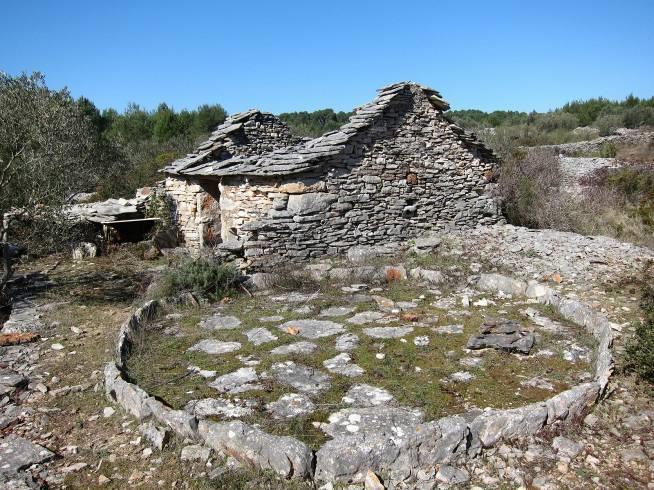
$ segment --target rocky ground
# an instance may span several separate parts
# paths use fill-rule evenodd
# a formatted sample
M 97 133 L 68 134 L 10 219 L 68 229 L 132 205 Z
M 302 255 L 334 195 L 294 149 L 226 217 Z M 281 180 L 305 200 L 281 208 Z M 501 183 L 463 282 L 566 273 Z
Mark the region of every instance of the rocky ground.
M 0 382 L 0 481 L 9 488 L 52 487 L 97 487 L 121 488 L 131 486 L 174 488 L 309 488 L 309 483 L 281 482 L 268 473 L 256 472 L 190 442 L 174 438 L 165 442 L 146 425 L 142 426 L 104 398 L 101 368 L 111 357 L 118 327 L 141 300 L 148 276 L 167 265 L 164 258 L 158 263 L 145 263 L 124 256 L 99 258 L 75 263 L 65 260 L 56 266 L 54 258 L 31 264 L 21 272 L 44 272 L 23 283 L 20 300 L 2 331 L 38 331 L 42 339 L 27 344 L 0 348 L 1 377 Z M 654 467 L 654 413 L 651 408 L 651 388 L 620 372 L 613 377 L 609 396 L 579 423 L 549 430 L 533 438 L 502 444 L 460 469 L 443 466 L 424 476 L 424 488 L 458 484 L 464 487 L 605 488 L 653 488 Z M 605 238 L 589 238 L 547 230 L 531 231 L 503 225 L 447 235 L 431 254 L 421 257 L 423 269 L 459 279 L 465 284 L 467 276 L 497 270 L 526 279 L 543 280 L 605 312 L 619 335 L 615 348 L 618 358 L 639 314 L 637 281 L 654 253 Z M 247 342 L 264 346 L 272 336 L 285 335 L 278 318 L 259 330 L 248 329 Z M 350 371 L 358 364 L 333 357 L 324 369 L 334 379 L 334 370 Z M 191 377 L 206 386 L 203 376 L 187 370 L 187 363 L 173 366 L 183 374 L 180 385 Z M 277 410 L 306 406 L 306 400 L 295 400 L 291 403 L 278 403 Z M 335 267 L 322 265 L 312 267 L 315 274 L 329 274 Z M 333 304 L 331 322 L 348 305 Z M 212 327 L 230 326 L 222 314 Z M 206 312 L 200 309 L 193 321 L 197 323 Z M 240 322 L 246 318 L 245 311 L 236 317 Z M 204 347 L 226 349 L 224 344 Z M 289 311 L 299 306 L 290 300 Z M 317 339 L 297 339 L 310 344 Z M 222 388 L 233 386 L 223 379 Z

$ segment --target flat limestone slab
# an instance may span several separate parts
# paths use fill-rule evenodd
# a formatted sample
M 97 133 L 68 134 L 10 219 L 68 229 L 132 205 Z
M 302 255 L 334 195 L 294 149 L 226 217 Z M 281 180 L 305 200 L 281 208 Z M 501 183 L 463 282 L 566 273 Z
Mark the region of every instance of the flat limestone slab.
M 354 311 L 353 307 L 334 306 L 325 309 L 320 312 L 319 316 L 324 317 L 338 317 L 348 315 Z
M 203 352 L 208 354 L 215 355 L 234 352 L 239 350 L 241 347 L 241 343 L 237 342 L 226 342 L 213 339 L 206 339 L 200 341 L 186 350 L 190 352 Z
M 351 356 L 347 353 L 341 353 L 334 357 L 323 362 L 323 364 L 327 370 L 333 373 L 343 375 L 349 377 L 354 377 L 359 376 L 365 373 L 365 370 L 359 366 L 351 363 Z
M 326 320 L 320 320 L 304 319 L 285 322 L 277 327 L 281 331 L 311 339 L 315 339 L 329 336 L 341 333 L 345 331 L 344 327 L 341 324 Z
M 215 389 L 221 393 L 227 393 L 234 394 L 254 390 L 264 389 L 262 385 L 258 384 L 259 378 L 254 368 L 250 367 L 245 367 L 231 373 L 219 377 L 207 385 L 210 387 Z
M 241 321 L 237 318 L 233 316 L 225 316 L 218 314 L 212 316 L 201 321 L 199 325 L 203 328 L 211 330 L 228 330 L 237 328 L 241 325 Z
M 343 402 L 349 405 L 353 405 L 359 407 L 368 407 L 390 404 L 394 399 L 393 395 L 385 389 L 365 384 L 359 384 L 351 387 L 342 398 Z
M 270 370 L 270 374 L 280 383 L 284 385 L 289 386 L 308 395 L 316 395 L 328 389 L 330 385 L 329 376 L 326 374 L 313 368 L 295 363 L 290 361 L 273 364 Z
M 340 352 L 355 350 L 359 343 L 359 338 L 357 335 L 350 333 L 346 333 L 336 338 L 335 349 Z
M 255 328 L 245 332 L 245 334 L 250 342 L 257 346 L 269 342 L 274 341 L 278 339 L 278 337 L 271 333 L 268 329 L 264 328 Z
M 464 324 L 453 324 L 451 325 L 447 325 L 433 328 L 433 331 L 439 334 L 462 334 L 464 331 Z
M 281 346 L 274 348 L 269 352 L 273 355 L 280 355 L 303 354 L 309 354 L 318 349 L 318 345 L 311 342 L 304 341 L 300 341 L 295 343 Z
M 24 438 L 12 435 L 9 435 L 0 442 L 0 468 L 3 473 L 11 473 L 18 472 L 27 468 L 34 464 L 45 462 L 53 458 L 56 455 L 47 449 Z
M 523 354 L 528 354 L 535 343 L 535 337 L 533 333 L 522 329 L 519 322 L 512 320 L 498 319 L 500 320 L 487 319 L 480 328 L 480 334 L 470 337 L 466 345 L 467 349 L 475 350 L 487 348 L 491 348 L 508 352 L 515 352 Z
M 280 315 L 272 315 L 274 316 L 270 316 L 262 317 L 258 318 L 259 321 L 268 323 L 273 322 L 277 322 L 281 321 L 285 318 L 284 317 Z
M 188 412 L 199 418 L 204 418 L 217 416 L 223 418 L 239 418 L 253 414 L 253 408 L 258 404 L 249 400 L 233 400 L 222 398 L 206 398 L 198 400 L 192 400 L 187 403 L 184 409 Z
M 366 328 L 362 331 L 367 335 L 374 338 L 380 338 L 384 339 L 397 338 L 403 337 L 410 333 L 414 330 L 413 327 L 375 327 L 371 328 Z
M 330 415 L 328 419 L 329 423 L 324 424 L 320 427 L 327 435 L 334 437 L 350 435 L 360 433 L 375 435 L 387 434 L 401 439 L 424 419 L 420 410 L 401 407 L 381 406 L 342 409 Z
M 283 395 L 276 401 L 266 405 L 266 410 L 272 414 L 273 418 L 278 419 L 292 419 L 296 417 L 303 416 L 311 413 L 315 410 L 315 406 L 308 396 L 301 394 L 292 393 Z

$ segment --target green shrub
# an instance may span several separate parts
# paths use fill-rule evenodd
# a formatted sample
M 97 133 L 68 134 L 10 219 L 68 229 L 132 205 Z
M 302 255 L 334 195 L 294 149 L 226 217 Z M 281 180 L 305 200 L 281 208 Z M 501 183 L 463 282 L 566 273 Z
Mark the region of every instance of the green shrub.
M 644 285 L 641 303 L 641 307 L 644 313 L 644 319 L 637 323 L 635 333 L 626 346 L 626 361 L 625 366 L 628 371 L 633 372 L 641 378 L 650 382 L 654 382 L 654 284 L 652 284 L 650 278 L 650 283 Z
M 599 131 L 599 136 L 607 136 L 613 134 L 617 128 L 623 127 L 623 120 L 622 116 L 615 114 L 606 114 L 601 116 L 596 120 L 595 125 Z
M 165 274 L 161 279 L 157 291 L 157 296 L 172 296 L 184 292 L 190 292 L 207 297 L 214 301 L 221 299 L 235 289 L 241 279 L 241 274 L 234 266 L 225 265 L 213 260 L 204 258 L 186 259 Z
M 643 125 L 654 125 L 654 108 L 641 106 L 637 106 L 629 109 L 624 113 L 624 119 L 625 127 L 630 128 L 637 128 Z
M 158 218 L 159 220 L 155 226 L 155 231 L 162 231 L 171 230 L 174 228 L 172 220 L 173 214 L 172 208 L 173 204 L 169 196 L 163 193 L 155 193 L 150 198 L 146 206 L 145 215 L 148 218 Z
M 601 145 L 599 153 L 600 157 L 605 158 L 615 158 L 617 154 L 617 149 L 615 145 L 611 142 L 606 142 Z
M 576 115 L 566 112 L 550 112 L 538 116 L 536 119 L 535 124 L 538 129 L 543 132 L 548 132 L 560 129 L 568 130 L 572 130 L 579 126 L 579 120 Z

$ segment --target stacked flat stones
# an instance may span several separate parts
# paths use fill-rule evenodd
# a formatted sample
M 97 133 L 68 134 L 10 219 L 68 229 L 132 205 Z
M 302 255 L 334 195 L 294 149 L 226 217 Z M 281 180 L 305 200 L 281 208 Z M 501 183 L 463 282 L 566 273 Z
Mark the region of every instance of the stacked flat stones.
M 266 113 L 253 109 L 227 117 L 223 124 L 217 127 L 208 140 L 199 145 L 195 151 L 176 161 L 164 169 L 167 174 L 203 175 L 204 169 L 211 168 L 216 161 L 228 161 L 254 155 L 262 155 L 276 149 L 297 143 L 299 139 L 292 136 L 286 124 L 270 113 Z M 234 165 L 227 163 L 228 167 Z

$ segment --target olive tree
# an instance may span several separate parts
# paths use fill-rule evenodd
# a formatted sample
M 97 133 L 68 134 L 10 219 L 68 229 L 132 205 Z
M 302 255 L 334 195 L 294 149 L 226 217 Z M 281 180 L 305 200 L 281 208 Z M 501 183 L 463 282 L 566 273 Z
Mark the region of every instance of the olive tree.
M 11 253 L 9 242 L 16 240 L 10 235 L 12 216 L 27 215 L 32 219 L 37 218 L 52 225 L 44 239 L 54 239 L 63 229 L 62 207 L 71 193 L 91 187 L 103 170 L 99 150 L 99 137 L 88 116 L 84 115 L 67 90 L 52 90 L 47 87 L 43 76 L 38 73 L 13 77 L 0 71 L 0 218 L 0 239 L 2 254 L 2 273 L 0 277 L 0 292 L 4 289 L 11 274 Z

